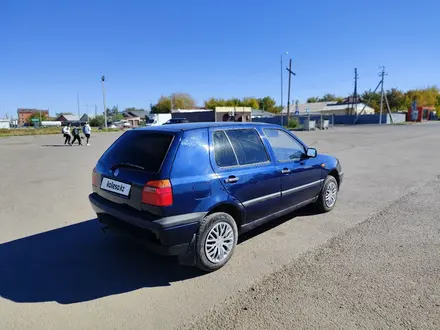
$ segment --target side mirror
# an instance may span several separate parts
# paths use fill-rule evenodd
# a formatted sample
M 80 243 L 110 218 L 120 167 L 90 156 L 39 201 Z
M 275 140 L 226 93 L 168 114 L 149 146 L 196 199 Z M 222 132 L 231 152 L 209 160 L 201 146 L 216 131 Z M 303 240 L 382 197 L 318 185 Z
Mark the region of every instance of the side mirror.
M 317 150 L 314 148 L 308 148 L 307 151 L 307 156 L 310 158 L 315 158 L 317 155 Z

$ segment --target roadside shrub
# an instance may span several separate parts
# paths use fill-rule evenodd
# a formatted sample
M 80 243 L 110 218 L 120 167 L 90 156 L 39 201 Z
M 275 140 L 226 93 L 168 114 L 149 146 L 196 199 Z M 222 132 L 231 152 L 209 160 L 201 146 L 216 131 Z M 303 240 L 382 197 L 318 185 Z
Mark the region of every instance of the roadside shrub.
M 288 120 L 287 127 L 288 128 L 297 128 L 299 125 L 297 118 L 291 118 Z

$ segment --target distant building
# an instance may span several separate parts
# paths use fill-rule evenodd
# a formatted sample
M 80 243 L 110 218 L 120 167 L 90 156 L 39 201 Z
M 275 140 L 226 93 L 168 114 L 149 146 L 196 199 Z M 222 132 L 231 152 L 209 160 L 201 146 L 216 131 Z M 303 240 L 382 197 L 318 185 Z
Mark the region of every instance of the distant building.
M 146 120 L 148 117 L 149 112 L 148 112 L 144 110 L 132 110 L 128 111 L 125 111 L 122 113 L 124 117 L 128 120 L 130 119 L 128 118 L 136 118 L 134 117 L 140 118 L 141 121 Z
M 251 122 L 251 115 L 252 111 L 251 107 L 216 107 L 215 110 L 215 121 L 218 122 L 234 121 L 237 122 Z
M 10 120 L 8 119 L 0 119 L 0 129 L 9 129 L 10 127 Z
M 136 127 L 140 126 L 141 121 L 145 121 L 147 116 L 147 112 L 145 111 L 134 110 L 132 111 L 127 111 L 122 113 L 124 117 L 124 121 L 125 120 L 129 123 L 131 127 Z
M 30 117 L 35 114 L 39 115 L 41 112 L 41 115 L 49 116 L 49 111 L 47 110 L 33 109 L 22 108 L 19 108 L 17 111 L 18 124 L 19 126 L 23 126 L 26 122 L 27 123 Z
M 353 104 L 349 100 L 345 100 L 345 102 L 338 103 L 336 102 L 324 102 L 310 103 L 298 104 L 297 107 L 294 103 L 290 107 L 290 114 L 293 115 L 295 114 L 296 108 L 298 108 L 299 113 L 303 115 L 308 113 L 315 114 L 333 115 L 338 115 L 359 114 L 364 108 L 363 114 L 374 114 L 375 110 L 367 105 L 359 101 Z M 287 114 L 287 106 L 282 111 L 283 114 Z
M 69 124 L 78 125 L 80 121 L 80 119 L 77 115 L 73 115 L 61 114 L 56 120 L 56 121 L 60 121 L 62 124 L 63 125 Z
M 90 116 L 87 114 L 83 114 L 83 116 L 81 116 L 80 121 L 83 124 L 87 123 L 85 122 L 90 122 L 90 120 L 94 118 L 94 116 Z

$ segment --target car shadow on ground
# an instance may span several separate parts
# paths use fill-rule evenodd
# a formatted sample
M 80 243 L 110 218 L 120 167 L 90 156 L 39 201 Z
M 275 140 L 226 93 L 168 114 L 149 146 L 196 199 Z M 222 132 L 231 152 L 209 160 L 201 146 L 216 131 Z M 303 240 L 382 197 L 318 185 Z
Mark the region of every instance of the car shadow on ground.
M 142 246 L 130 240 L 112 233 L 103 234 L 100 225 L 96 219 L 90 220 L 0 244 L 0 297 L 19 303 L 30 303 L 55 301 L 61 304 L 69 304 L 93 300 L 112 295 L 124 293 L 148 287 L 169 286 L 174 282 L 187 280 L 204 274 L 196 268 L 180 266 L 175 257 L 163 257 L 149 252 Z M 274 220 L 241 236 L 238 243 L 241 243 L 278 226 L 294 217 L 315 214 L 307 209 L 303 209 Z
M 145 248 L 131 241 L 112 234 L 104 235 L 100 229 L 100 224 L 94 219 L 5 243 L 0 245 L 0 297 L 19 303 L 27 303 L 55 301 L 61 304 L 71 304 L 101 298 L 106 296 L 128 292 L 146 287 L 168 286 L 173 282 L 185 280 L 203 274 L 195 268 L 179 266 L 176 258 L 158 256 L 148 252 Z

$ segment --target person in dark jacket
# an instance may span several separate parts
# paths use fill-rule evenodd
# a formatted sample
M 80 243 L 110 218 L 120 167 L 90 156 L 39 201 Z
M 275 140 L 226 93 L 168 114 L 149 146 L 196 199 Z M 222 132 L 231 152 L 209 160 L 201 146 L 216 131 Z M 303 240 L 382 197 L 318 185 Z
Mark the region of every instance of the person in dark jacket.
M 72 131 L 73 139 L 71 143 L 72 145 L 74 144 L 77 139 L 78 141 L 78 145 L 80 146 L 82 145 L 81 140 L 80 133 L 80 129 L 78 127 L 74 127 Z

